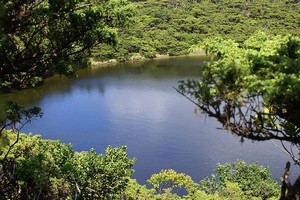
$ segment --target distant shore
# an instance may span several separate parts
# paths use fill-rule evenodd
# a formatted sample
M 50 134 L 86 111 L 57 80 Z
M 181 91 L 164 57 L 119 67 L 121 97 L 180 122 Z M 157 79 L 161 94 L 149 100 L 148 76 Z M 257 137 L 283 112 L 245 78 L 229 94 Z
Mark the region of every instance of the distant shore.
M 159 59 L 164 59 L 172 57 L 178 57 L 176 56 L 171 56 L 167 54 L 157 54 L 155 58 L 146 58 L 142 56 L 138 53 L 137 53 L 132 56 L 130 56 L 132 57 L 128 60 L 124 62 L 140 61 L 144 60 Z M 113 65 L 119 63 L 121 63 L 115 59 L 110 59 L 112 60 L 104 61 L 93 61 L 91 62 L 91 66 L 102 66 Z M 207 56 L 206 52 L 204 50 L 200 49 L 197 50 L 189 54 L 185 55 L 178 55 L 181 56 Z

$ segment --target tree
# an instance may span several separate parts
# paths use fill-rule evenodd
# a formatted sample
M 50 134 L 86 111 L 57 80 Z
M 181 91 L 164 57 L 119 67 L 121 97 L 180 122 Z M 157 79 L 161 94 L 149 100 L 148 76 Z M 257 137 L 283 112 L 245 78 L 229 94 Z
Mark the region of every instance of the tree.
M 241 137 L 259 141 L 275 139 L 282 141 L 287 141 L 297 145 L 300 141 L 300 122 L 299 118 L 300 112 L 299 102 L 300 82 L 300 38 L 291 36 L 273 36 L 258 32 L 241 45 L 231 40 L 224 40 L 220 38 L 204 40 L 201 44 L 209 54 L 214 55 L 212 59 L 216 59 L 204 67 L 200 81 L 190 80 L 180 82 L 178 91 L 192 100 L 202 111 L 210 116 L 215 118 L 222 124 L 223 128 L 232 132 Z
M 2 162 L 4 156 L 6 156 L 5 163 L 1 162 L 0 169 L 1 169 L 0 184 L 0 199 L 106 199 L 108 198 L 117 199 L 125 189 L 133 172 L 131 168 L 136 159 L 129 159 L 126 150 L 126 146 L 113 148 L 109 146 L 106 150 L 104 155 L 98 155 L 93 148 L 90 152 L 73 152 L 71 145 L 64 144 L 59 141 L 48 140 L 44 140 L 38 135 L 33 136 L 22 134 L 18 136 L 20 141 L 11 148 L 10 144 L 14 142 L 17 136 L 10 131 L 4 130 L 0 139 L 0 158 Z M 10 147 L 11 150 L 9 154 L 5 154 Z
M 130 180 L 129 184 L 125 192 L 128 199 L 161 199 L 178 200 L 182 199 L 187 200 L 220 200 L 218 199 L 227 200 L 270 199 L 278 199 L 280 191 L 280 187 L 276 181 L 272 179 L 271 173 L 267 167 L 263 167 L 256 164 L 251 164 L 247 165 L 244 161 L 237 161 L 233 163 L 218 164 L 214 174 L 212 175 L 212 179 L 206 178 L 201 180 L 199 184 L 193 181 L 191 177 L 185 174 L 177 172 L 173 170 L 162 170 L 158 173 L 151 176 L 147 181 L 153 188 L 152 189 L 148 189 L 144 186 L 139 185 L 135 180 Z M 179 197 L 173 190 L 176 188 L 182 188 L 186 190 L 185 194 Z
M 117 28 L 125 25 L 128 19 L 132 14 L 132 6 L 123 0 L 106 0 L 102 1 L 92 0 L 81 0 L 59 1 L 48 0 L 28 1 L 19 1 L 3 0 L 0 5 L 1 14 L 0 17 L 0 25 L 1 29 L 0 36 L 0 55 L 1 59 L 0 64 L 0 88 L 23 88 L 35 86 L 44 78 L 56 73 L 68 75 L 72 74 L 75 70 L 86 65 L 92 48 L 96 45 L 103 43 L 112 45 L 116 44 Z
M 255 197 L 259 198 L 266 199 L 279 196 L 279 187 L 278 183 L 270 178 L 272 177 L 271 173 L 267 167 L 263 167 L 253 163 L 248 165 L 243 161 L 237 161 L 233 163 L 218 164 L 212 177 L 212 179 L 206 178 L 200 181 L 200 188 L 209 194 L 222 193 L 226 187 L 228 182 L 237 183 L 241 190 L 246 196 L 251 197 Z
M 190 176 L 186 175 L 182 173 L 177 173 L 176 171 L 172 170 L 168 169 L 170 170 L 161 170 L 160 173 L 157 174 L 153 174 L 147 182 L 152 185 L 154 189 L 155 189 L 157 194 L 162 194 L 162 193 L 167 191 L 171 193 L 173 189 L 178 188 L 185 186 L 189 187 L 193 182 Z
M 225 129 L 241 137 L 242 142 L 244 138 L 246 138 L 257 141 L 274 140 L 280 141 L 286 153 L 290 155 L 296 164 L 300 165 L 299 157 L 294 153 L 295 147 L 299 150 L 300 144 L 300 66 L 300 38 L 291 35 L 281 36 L 268 35 L 262 32 L 258 32 L 251 37 L 242 44 L 238 44 L 232 40 L 225 40 L 218 38 L 204 40 L 200 45 L 203 48 L 212 56 L 212 61 L 205 66 L 200 81 L 190 80 L 180 82 L 178 91 L 197 105 L 201 111 L 209 116 L 217 119 Z M 290 148 L 286 147 L 289 143 L 292 147 Z

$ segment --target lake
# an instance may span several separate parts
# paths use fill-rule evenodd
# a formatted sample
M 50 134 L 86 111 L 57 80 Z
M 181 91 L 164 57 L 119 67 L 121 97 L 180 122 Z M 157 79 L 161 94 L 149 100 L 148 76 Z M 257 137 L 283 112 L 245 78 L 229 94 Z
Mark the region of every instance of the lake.
M 46 80 L 42 86 L 32 89 L 11 92 L 0 96 L 2 102 L 9 99 L 16 101 L 26 106 L 38 105 L 43 109 L 44 115 L 41 119 L 35 120 L 24 128 L 21 132 L 40 134 L 46 139 L 58 139 L 66 143 L 71 143 L 75 151 L 87 151 L 94 147 L 98 153 L 103 153 L 108 145 L 115 146 L 127 145 L 129 157 L 134 157 L 138 160 L 134 166 L 135 172 L 133 176 L 140 183 L 145 184 L 150 175 L 158 172 L 162 169 L 171 169 L 188 174 L 196 181 L 211 175 L 217 163 L 233 162 L 239 159 L 244 160 L 249 163 L 253 162 L 270 167 L 274 179 L 279 180 L 283 172 L 288 156 L 281 151 L 270 142 L 252 142 L 248 140 L 241 144 L 239 138 L 226 131 L 219 130 L 220 124 L 213 119 L 203 116 L 199 116 L 194 113 L 194 105 L 178 93 L 173 87 L 177 86 L 179 80 L 192 79 L 199 79 L 203 62 L 210 58 L 197 56 L 185 56 L 154 60 L 141 61 L 130 63 L 121 63 L 105 67 L 93 67 L 78 71 L 75 78 L 66 78 L 62 76 L 56 76 Z M 291 175 L 299 175 L 299 167 L 292 167 Z

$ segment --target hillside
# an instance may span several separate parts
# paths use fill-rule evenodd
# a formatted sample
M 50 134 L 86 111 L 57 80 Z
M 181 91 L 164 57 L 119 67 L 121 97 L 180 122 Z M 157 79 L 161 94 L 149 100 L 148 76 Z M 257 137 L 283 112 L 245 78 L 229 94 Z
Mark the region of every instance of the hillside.
M 147 58 L 154 58 L 157 54 L 180 55 L 188 54 L 191 46 L 201 41 L 203 38 L 220 36 L 226 39 L 233 39 L 239 42 L 243 41 L 255 32 L 259 30 L 271 33 L 285 35 L 287 34 L 300 35 L 300 14 L 299 16 L 300 5 L 299 1 L 279 0 L 250 0 L 246 1 L 238 0 L 229 1 L 217 0 L 204 1 L 196 0 L 148 0 L 144 1 L 132 1 L 135 7 L 135 15 L 126 26 L 128 27 L 119 30 L 119 44 L 113 48 L 103 44 L 94 50 L 94 60 L 100 61 L 104 60 L 115 59 L 119 61 L 124 61 L 134 57 L 138 59 L 140 55 Z

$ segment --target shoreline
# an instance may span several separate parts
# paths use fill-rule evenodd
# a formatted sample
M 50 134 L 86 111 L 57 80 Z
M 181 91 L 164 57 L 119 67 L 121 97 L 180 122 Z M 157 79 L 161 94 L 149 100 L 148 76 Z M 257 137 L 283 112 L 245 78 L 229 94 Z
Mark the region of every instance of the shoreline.
M 129 60 L 121 62 L 116 60 L 117 59 L 113 59 L 106 61 L 92 61 L 90 65 L 92 67 L 105 66 L 114 65 L 120 63 L 133 62 L 151 60 L 168 59 L 168 58 L 186 56 L 208 56 L 205 52 L 204 50 L 198 50 L 196 51 L 186 55 L 171 56 L 167 54 L 157 54 L 155 58 L 147 58 L 143 57 L 137 53 L 138 54 L 133 55 Z

